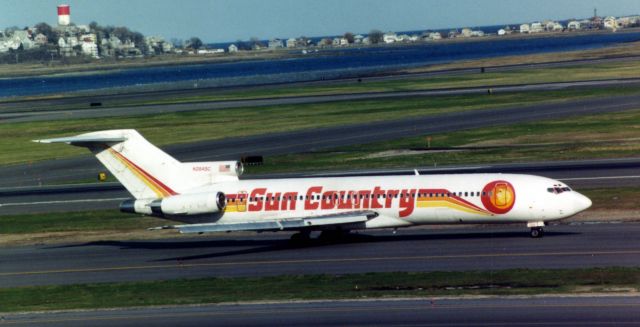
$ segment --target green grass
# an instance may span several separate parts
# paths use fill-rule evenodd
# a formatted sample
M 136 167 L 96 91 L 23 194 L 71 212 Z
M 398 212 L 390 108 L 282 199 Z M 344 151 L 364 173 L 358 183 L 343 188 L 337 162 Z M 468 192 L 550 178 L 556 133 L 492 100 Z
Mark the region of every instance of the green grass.
M 0 216 L 0 235 L 5 234 L 41 233 L 50 232 L 87 231 L 114 230 L 126 231 L 127 230 L 140 230 L 151 227 L 166 225 L 168 221 L 150 217 L 142 217 L 139 215 L 121 213 L 116 210 L 107 210 L 103 211 L 74 212 L 64 213 L 55 213 Z
M 315 275 L 250 278 L 217 278 L 119 283 L 112 283 L 25 287 L 0 289 L 0 312 L 106 308 L 157 305 L 175 305 L 247 301 L 280 300 L 342 299 L 476 295 L 523 295 L 607 291 L 614 287 L 629 287 L 637 289 L 640 285 L 640 268 L 596 268 L 591 269 L 541 270 L 527 270 L 521 269 L 497 271 L 442 272 L 411 273 L 403 272 L 342 275 Z
M 591 209 L 598 210 L 640 210 L 640 201 L 637 200 L 640 198 L 640 187 L 620 187 L 618 188 L 597 188 L 580 190 L 580 192 L 590 198 L 594 204 Z
M 433 115 L 442 113 L 501 107 L 516 107 L 522 105 L 536 103 L 561 102 L 579 98 L 639 94 L 640 88 L 626 88 L 573 90 L 486 95 L 451 96 L 336 102 L 299 105 L 288 105 L 252 108 L 245 108 L 120 117 L 85 119 L 74 119 L 46 122 L 39 122 L 4 124 L 0 130 L 0 165 L 30 162 L 41 160 L 67 157 L 87 153 L 82 149 L 61 145 L 45 145 L 29 142 L 33 139 L 67 136 L 97 130 L 131 128 L 137 129 L 154 144 L 163 145 L 204 140 L 211 140 L 231 137 L 343 125 L 357 123 Z
M 561 160 L 630 157 L 640 155 L 640 109 L 620 113 L 600 114 L 560 119 L 468 130 L 443 134 L 430 135 L 432 147 L 487 146 L 497 146 L 493 148 L 446 152 L 433 152 L 404 155 L 371 156 L 387 151 L 407 150 L 413 148 L 427 148 L 427 135 L 361 145 L 337 148 L 330 151 L 266 157 L 264 166 L 247 166 L 247 174 L 290 171 L 321 170 L 334 170 L 374 168 L 425 167 L 458 164 L 472 164 L 506 162 L 519 162 L 543 160 Z

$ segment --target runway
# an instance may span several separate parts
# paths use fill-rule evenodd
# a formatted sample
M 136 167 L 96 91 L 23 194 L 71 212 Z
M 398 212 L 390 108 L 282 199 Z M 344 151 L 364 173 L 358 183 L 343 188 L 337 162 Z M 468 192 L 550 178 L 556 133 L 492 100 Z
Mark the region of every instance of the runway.
M 640 326 L 640 297 L 570 297 L 548 296 L 535 298 L 444 299 L 439 298 L 423 299 L 347 301 L 318 301 L 295 303 L 207 305 L 198 306 L 162 307 L 46 313 L 10 314 L 4 316 L 3 325 L 74 326 L 209 326 L 213 325 L 228 326 L 509 326 Z
M 640 234 L 640 223 L 611 224 L 557 225 L 547 227 L 545 237 L 541 239 L 530 239 L 527 228 L 520 225 L 498 225 L 449 229 L 430 227 L 415 229 L 400 229 L 395 235 L 389 230 L 363 232 L 342 243 L 327 244 L 315 241 L 308 246 L 296 247 L 288 241 L 289 233 L 248 234 L 256 236 L 242 236 L 238 234 L 206 234 L 199 237 L 168 240 L 136 241 L 104 241 L 81 244 L 37 245 L 0 248 L 0 285 L 7 287 L 104 282 L 116 282 L 208 277 L 237 277 L 308 274 L 336 274 L 405 271 L 439 271 L 496 270 L 515 268 L 576 268 L 618 266 L 637 267 L 640 256 L 640 242 L 631 242 Z
M 614 187 L 635 187 L 640 186 L 640 158 L 627 158 L 621 159 L 586 160 L 552 162 L 535 162 L 516 164 L 495 164 L 464 166 L 454 166 L 438 168 L 430 167 L 418 167 L 420 174 L 453 173 L 513 173 L 539 175 L 561 180 L 578 190 L 593 188 Z M 0 216 L 31 213 L 41 213 L 117 209 L 120 203 L 131 196 L 119 183 L 90 184 L 13 188 L 0 188 Z M 372 170 L 344 171 L 343 172 L 293 173 L 249 176 L 245 178 L 294 178 L 332 176 L 395 175 L 409 175 L 414 174 L 413 169 L 397 169 L 389 170 L 376 169 Z
M 215 141 L 205 141 L 164 147 L 167 152 L 182 161 L 238 160 L 243 155 L 261 155 L 265 156 L 326 150 L 342 146 L 363 144 L 407 137 L 438 134 L 470 129 L 562 118 L 581 115 L 611 113 L 637 109 L 640 102 L 640 96 L 624 96 L 563 102 L 559 104 L 541 104 L 524 107 L 489 109 L 401 119 L 298 131 L 232 138 Z M 80 158 L 73 158 L 10 166 L 0 168 L 0 187 L 34 186 L 44 184 L 62 184 L 75 180 L 96 178 L 97 174 L 103 169 L 95 159 L 88 155 Z M 50 135 L 42 135 L 44 139 Z
M 46 109 L 35 110 L 31 108 L 16 108 L 12 110 L 3 110 L 0 114 L 0 124 L 12 123 L 79 119 L 141 115 L 153 115 L 169 113 L 227 109 L 237 108 L 285 105 L 294 105 L 346 101 L 385 99 L 436 96 L 455 96 L 477 94 L 487 94 L 489 88 L 494 93 L 544 91 L 550 91 L 571 88 L 600 87 L 621 87 L 640 84 L 640 79 L 615 79 L 613 80 L 603 80 L 532 84 L 495 86 L 488 86 L 417 91 L 400 91 L 380 92 L 287 97 L 201 102 L 192 103 L 104 107 L 99 108 L 63 109 L 50 110 Z

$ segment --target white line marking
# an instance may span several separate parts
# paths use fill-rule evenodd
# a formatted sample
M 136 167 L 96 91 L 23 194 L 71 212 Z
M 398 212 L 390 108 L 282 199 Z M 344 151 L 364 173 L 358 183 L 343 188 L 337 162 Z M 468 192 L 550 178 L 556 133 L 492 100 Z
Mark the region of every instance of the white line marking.
M 99 202 L 118 201 L 122 201 L 130 198 L 112 198 L 110 199 L 87 199 L 75 200 L 53 201 L 30 202 L 14 203 L 8 203 L 0 204 L 0 207 L 5 206 L 20 206 L 35 205 L 54 204 L 77 203 Z

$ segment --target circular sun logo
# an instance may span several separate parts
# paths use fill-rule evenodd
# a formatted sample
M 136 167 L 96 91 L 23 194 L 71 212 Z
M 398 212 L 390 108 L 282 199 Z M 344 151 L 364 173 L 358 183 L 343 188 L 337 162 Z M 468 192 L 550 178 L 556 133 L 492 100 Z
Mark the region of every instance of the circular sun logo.
M 483 195 L 481 198 L 482 202 L 486 209 L 495 214 L 504 214 L 510 211 L 514 206 L 516 197 L 514 188 L 508 181 L 495 181 L 486 185 L 483 190 Z

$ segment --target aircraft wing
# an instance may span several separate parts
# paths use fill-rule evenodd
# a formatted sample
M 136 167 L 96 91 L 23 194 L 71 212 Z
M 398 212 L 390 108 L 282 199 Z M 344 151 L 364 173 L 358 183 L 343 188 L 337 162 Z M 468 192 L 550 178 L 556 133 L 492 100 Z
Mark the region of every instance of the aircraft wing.
M 298 230 L 320 226 L 334 226 L 365 222 L 370 219 L 375 217 L 379 214 L 373 211 L 355 211 L 344 213 L 296 218 L 278 219 L 265 219 L 252 221 L 233 223 L 214 223 L 198 224 L 178 225 L 166 227 L 160 227 L 160 229 L 177 229 L 182 233 L 226 232 L 235 231 L 269 231 L 292 230 Z

